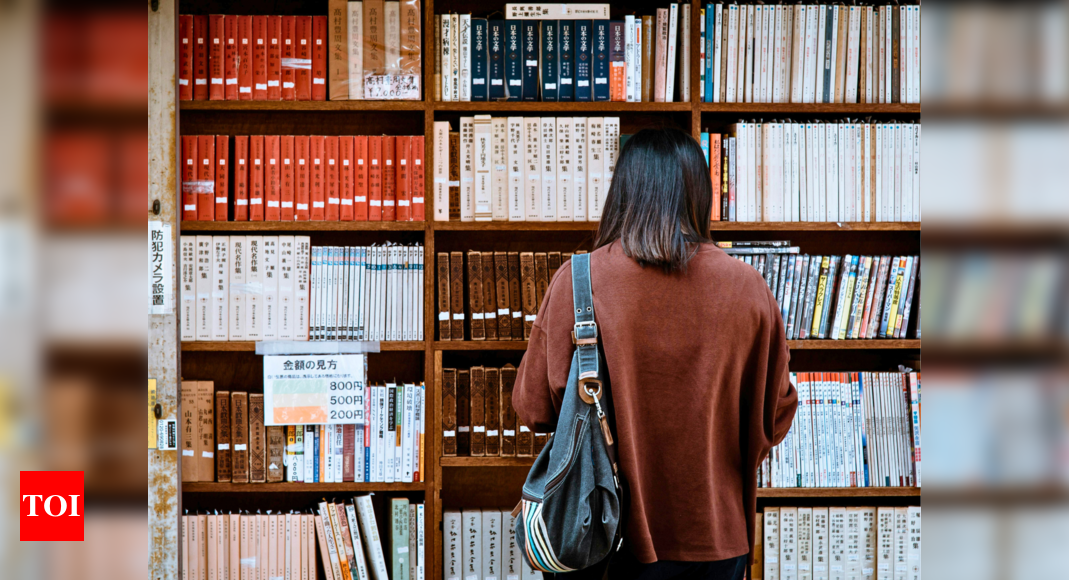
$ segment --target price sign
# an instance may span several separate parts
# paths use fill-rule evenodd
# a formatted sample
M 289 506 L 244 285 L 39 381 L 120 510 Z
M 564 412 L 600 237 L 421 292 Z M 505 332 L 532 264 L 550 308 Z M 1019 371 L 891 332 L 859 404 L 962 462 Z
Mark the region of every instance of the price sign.
M 325 355 L 290 355 L 264 356 L 265 425 L 329 424 L 351 424 L 364 422 L 364 398 L 366 379 L 366 354 L 329 354 Z

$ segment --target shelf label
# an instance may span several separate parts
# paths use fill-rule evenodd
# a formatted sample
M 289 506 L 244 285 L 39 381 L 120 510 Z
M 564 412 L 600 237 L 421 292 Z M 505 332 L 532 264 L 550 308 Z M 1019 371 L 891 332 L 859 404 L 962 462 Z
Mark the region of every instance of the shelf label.
M 330 354 L 326 355 L 294 355 L 264 356 L 265 425 L 326 424 L 364 424 L 364 399 L 367 371 L 366 354 Z

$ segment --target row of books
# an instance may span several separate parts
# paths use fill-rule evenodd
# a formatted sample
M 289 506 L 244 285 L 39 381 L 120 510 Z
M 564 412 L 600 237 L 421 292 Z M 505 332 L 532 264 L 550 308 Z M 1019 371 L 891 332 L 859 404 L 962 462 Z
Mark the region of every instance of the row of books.
M 906 338 L 909 333 L 913 300 L 918 284 L 919 256 L 812 256 L 799 253 L 799 247 L 790 246 L 788 241 L 751 242 L 776 245 L 744 245 L 737 242 L 717 242 L 723 249 L 737 259 L 753 266 L 761 273 L 778 301 L 788 340 Z
M 732 125 L 727 134 L 701 133 L 701 144 L 709 162 L 713 187 L 713 219 L 724 221 L 846 221 L 887 222 L 920 221 L 920 151 L 921 125 L 917 123 L 858 123 L 848 122 L 742 122 Z
M 453 132 L 449 121 L 435 121 L 434 129 L 434 220 L 439 221 L 599 221 L 621 146 L 620 117 L 495 117 L 478 115 L 460 118 L 459 133 Z
M 363 495 L 350 498 L 343 502 L 321 502 L 313 509 L 287 513 L 239 513 L 185 513 L 181 519 L 181 544 L 183 579 L 194 580 L 206 578 L 229 580 L 249 578 L 317 578 L 317 561 L 321 563 L 327 580 L 424 580 L 426 572 L 424 530 L 425 513 L 424 504 L 414 504 L 403 498 L 389 499 L 386 536 L 381 538 L 371 496 Z
M 182 482 L 272 483 L 285 481 L 311 483 L 376 482 L 420 482 L 425 476 L 425 387 L 421 384 L 388 384 L 384 386 L 366 386 L 354 395 L 360 413 L 353 424 L 305 425 L 266 425 L 264 393 L 215 391 L 213 381 L 182 381 Z
M 550 433 L 533 432 L 518 418 L 512 405 L 512 393 L 517 371 L 515 366 L 508 364 L 500 368 L 478 366 L 467 369 L 443 368 L 442 383 L 442 404 L 443 456 L 497 457 L 536 456 L 547 443 Z
M 922 506 L 896 507 L 841 507 L 782 507 L 767 507 L 757 514 L 753 564 L 750 576 L 753 580 L 786 580 L 807 578 L 884 579 L 921 580 Z
M 516 517 L 508 510 L 482 509 L 445 509 L 442 514 L 442 576 L 447 579 L 460 578 L 467 580 L 489 580 L 500 578 L 511 580 L 542 580 L 543 574 L 531 567 L 516 540 Z
M 921 418 L 920 373 L 854 372 L 850 373 L 792 373 L 792 380 L 798 391 L 798 408 L 794 422 L 784 441 L 773 449 L 760 468 L 758 480 L 762 487 L 921 487 Z
M 437 253 L 438 322 L 439 340 L 465 340 L 465 325 L 470 340 L 525 340 L 529 338 L 534 321 L 549 283 L 558 268 L 573 255 L 567 252 L 483 252 L 471 250 L 466 253 L 466 269 L 464 252 Z
M 180 236 L 180 336 L 182 341 L 360 340 L 423 340 L 423 245 L 391 244 L 354 247 L 311 247 L 309 236 Z
M 883 5 L 879 6 L 720 4 L 706 4 L 701 19 L 701 39 L 699 43 L 701 79 L 699 84 L 701 101 L 726 103 L 920 103 L 921 30 L 919 5 Z
M 183 135 L 181 139 L 182 157 L 182 220 L 188 221 L 424 221 L 424 136 L 374 136 L 238 135 L 233 137 L 233 152 L 227 135 Z
M 179 64 L 178 91 L 180 100 L 320 100 L 399 99 L 421 99 L 421 10 L 419 0 L 390 1 L 370 0 L 352 2 L 330 0 L 327 16 L 255 15 L 179 15 Z
M 440 14 L 435 21 L 436 57 L 434 74 L 436 99 L 442 101 L 495 101 L 658 102 L 689 101 L 691 4 L 672 3 L 666 8 L 658 8 L 655 15 L 628 15 L 618 20 L 609 20 L 609 5 L 581 5 L 587 16 L 600 19 L 560 19 L 560 5 L 533 18 L 513 19 L 478 18 L 468 14 Z

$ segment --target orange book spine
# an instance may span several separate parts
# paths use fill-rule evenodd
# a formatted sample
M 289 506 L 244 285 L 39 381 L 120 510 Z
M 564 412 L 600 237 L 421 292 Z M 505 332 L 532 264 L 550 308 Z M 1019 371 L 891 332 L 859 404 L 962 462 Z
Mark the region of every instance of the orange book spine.
M 382 155 L 381 153 L 383 179 L 382 196 L 382 221 L 397 221 L 396 209 L 398 181 L 397 176 L 398 169 L 396 143 L 396 138 L 391 136 L 383 136 L 382 141 Z
M 339 141 L 337 136 L 326 136 L 324 140 L 325 162 L 325 187 L 326 197 L 325 220 L 330 221 L 340 221 L 340 172 L 339 149 Z
M 197 209 L 197 219 L 201 221 L 214 221 L 215 212 L 214 207 L 215 163 L 215 137 L 210 135 L 197 136 L 198 141 L 197 148 L 199 160 L 197 180 L 198 184 Z
M 234 221 L 248 221 L 249 217 L 248 207 L 249 203 L 248 160 L 249 140 L 248 136 L 241 135 L 234 138 L 234 188 L 235 192 L 234 207 Z
M 238 89 L 238 72 L 240 67 L 238 27 L 239 16 L 231 16 L 224 19 L 224 35 L 225 39 L 223 72 L 224 80 L 224 95 L 226 100 L 238 100 L 239 96 Z
M 327 39 L 327 16 L 312 16 L 312 34 L 313 38 L 312 55 L 312 75 L 311 100 L 322 101 L 327 100 L 326 82 L 327 70 L 327 54 L 328 50 Z
M 310 63 L 312 58 L 312 16 L 296 16 L 295 38 L 296 56 L 299 62 Z M 296 69 L 295 74 L 296 79 L 295 90 L 295 100 L 311 100 L 312 74 L 310 66 Z
M 414 136 L 411 138 L 412 170 L 411 205 L 411 217 L 412 221 L 425 221 L 425 205 L 424 201 L 425 191 L 425 174 L 424 151 L 425 141 L 423 136 Z
M 281 64 L 282 16 L 267 16 L 266 77 L 267 89 L 266 100 L 281 100 Z
M 368 172 L 369 168 L 368 155 L 369 138 L 365 136 L 356 136 L 353 138 L 355 163 L 354 170 L 353 217 L 354 221 L 368 221 L 368 193 L 369 179 Z
M 610 63 L 610 100 L 621 102 L 626 101 L 626 68 L 623 66 L 616 66 L 620 63 Z
M 353 214 L 354 162 L 354 138 L 350 136 L 340 136 L 339 140 L 340 180 L 340 221 L 353 221 Z
M 310 216 L 310 177 L 311 169 L 309 156 L 310 140 L 309 136 L 294 136 L 296 165 L 295 210 L 295 220 L 300 221 L 308 221 Z
M 325 217 L 326 194 L 324 186 L 324 165 L 323 161 L 325 154 L 324 136 L 309 136 L 310 147 L 311 169 L 310 192 L 311 202 L 310 219 L 314 221 L 323 221 Z
M 243 100 L 251 100 L 253 96 L 253 45 L 254 41 L 253 30 L 253 16 L 238 16 L 238 39 L 239 43 L 237 52 L 238 62 L 238 99 Z
M 383 173 L 380 161 L 382 157 L 382 145 L 383 137 L 368 137 L 368 156 L 369 160 L 368 167 L 368 221 L 382 221 L 383 217 L 382 205 L 383 193 Z
M 253 37 L 254 41 L 252 55 L 253 100 L 267 100 L 267 55 L 268 17 L 264 15 L 253 16 Z
M 395 154 L 396 160 L 395 164 L 397 177 L 396 192 L 396 221 L 411 221 L 411 137 L 398 135 L 395 139 Z
M 194 221 L 198 219 L 197 206 L 197 188 L 196 184 L 198 177 L 198 136 L 183 135 L 181 139 L 182 153 L 182 220 L 187 221 Z
M 295 39 L 296 16 L 281 16 L 282 33 L 281 40 L 281 59 L 280 63 L 281 83 L 281 100 L 291 101 L 296 99 L 295 78 L 296 69 L 293 64 L 296 52 Z
M 225 96 L 224 83 L 224 75 L 225 21 L 225 15 L 213 14 L 209 16 L 209 45 L 208 49 L 209 89 L 209 100 L 224 100 Z
M 710 156 L 709 160 L 710 172 L 710 177 L 712 189 L 712 198 L 711 221 L 719 221 L 721 218 L 721 180 L 722 136 L 718 133 L 709 133 L 709 148 Z
M 193 100 L 193 77 L 194 47 L 195 41 L 193 15 L 179 15 L 179 27 L 178 94 L 180 100 Z
M 264 135 L 250 136 L 249 175 L 250 188 L 249 195 L 249 221 L 264 221 L 264 173 L 263 169 L 264 157 Z
M 205 100 L 209 99 L 208 72 L 209 63 L 208 46 L 208 17 L 204 15 L 193 15 L 194 44 L 193 53 L 193 77 L 194 81 L 193 100 Z
M 279 221 L 281 217 L 281 182 L 280 139 L 278 135 L 268 135 L 264 137 L 265 155 L 264 173 L 264 194 L 265 200 L 264 217 L 265 221 Z
M 229 135 L 217 135 L 215 139 L 215 151 L 216 163 L 214 193 L 215 198 L 214 209 L 214 221 L 228 221 L 229 191 Z
M 280 216 L 282 221 L 294 221 L 295 170 L 294 143 L 294 136 L 290 135 L 280 136 L 281 166 L 281 190 L 280 195 L 281 207 Z

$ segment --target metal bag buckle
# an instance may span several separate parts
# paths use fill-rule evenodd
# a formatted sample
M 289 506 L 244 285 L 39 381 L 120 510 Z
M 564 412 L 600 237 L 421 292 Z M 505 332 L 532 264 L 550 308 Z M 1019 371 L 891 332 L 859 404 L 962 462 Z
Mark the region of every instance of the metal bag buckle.
M 585 322 L 576 322 L 573 327 L 572 336 L 573 344 L 578 346 L 585 345 L 596 345 L 597 341 L 598 331 L 596 322 L 592 321 Z M 590 327 L 594 329 L 594 333 L 593 337 L 587 338 L 577 338 L 577 330 L 583 327 Z

